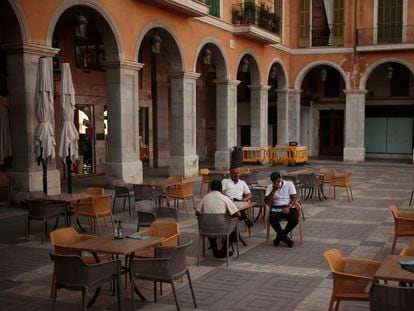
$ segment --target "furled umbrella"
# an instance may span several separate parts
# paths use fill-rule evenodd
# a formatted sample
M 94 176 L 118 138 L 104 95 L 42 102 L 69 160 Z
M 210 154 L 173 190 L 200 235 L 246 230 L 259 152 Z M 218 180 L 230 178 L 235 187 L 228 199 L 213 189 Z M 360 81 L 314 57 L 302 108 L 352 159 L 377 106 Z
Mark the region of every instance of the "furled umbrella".
M 43 190 L 46 195 L 47 193 L 47 162 L 49 158 L 54 159 L 55 155 L 55 146 L 56 146 L 54 129 L 52 123 L 54 117 L 53 96 L 52 76 L 51 69 L 51 63 L 44 56 L 39 59 L 37 79 L 35 94 L 35 112 L 38 123 L 34 133 L 35 152 L 38 160 L 38 165 L 42 164 L 43 172 Z
M 61 96 L 62 114 L 63 120 L 59 151 L 59 156 L 65 161 L 66 159 L 68 193 L 72 193 L 71 164 L 78 159 L 78 145 L 79 135 L 74 123 L 75 93 L 69 63 L 63 63 L 62 69 L 61 90 Z

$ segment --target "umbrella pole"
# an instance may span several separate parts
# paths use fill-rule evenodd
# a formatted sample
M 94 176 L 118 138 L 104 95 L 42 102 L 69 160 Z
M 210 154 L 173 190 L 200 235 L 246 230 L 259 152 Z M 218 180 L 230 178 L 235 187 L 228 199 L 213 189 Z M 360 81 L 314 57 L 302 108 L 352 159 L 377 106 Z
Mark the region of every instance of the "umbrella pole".
M 42 158 L 43 152 L 43 147 L 41 147 L 40 150 L 40 155 L 38 158 L 38 165 L 42 164 L 43 178 L 42 177 L 43 183 L 43 191 L 47 196 L 47 160 L 45 160 Z
M 68 193 L 72 193 L 72 183 L 71 168 L 72 160 L 71 162 L 70 152 L 70 148 L 68 148 L 68 156 L 66 157 L 67 173 L 67 183 Z

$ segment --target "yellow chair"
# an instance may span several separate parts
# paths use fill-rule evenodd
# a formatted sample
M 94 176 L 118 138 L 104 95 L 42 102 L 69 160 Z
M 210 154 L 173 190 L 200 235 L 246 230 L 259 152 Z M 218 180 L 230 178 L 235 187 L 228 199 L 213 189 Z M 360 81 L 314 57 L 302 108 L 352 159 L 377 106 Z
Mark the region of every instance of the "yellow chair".
M 414 212 L 400 212 L 396 206 L 391 204 L 388 208 L 390 209 L 393 215 L 395 228 L 394 226 L 394 235 L 393 242 L 391 250 L 391 254 L 393 254 L 395 250 L 396 242 L 398 238 L 399 237 L 410 236 L 414 236 Z
M 95 196 L 99 196 L 104 195 L 104 188 L 100 187 L 89 187 L 82 193 L 87 194 L 93 195 Z
M 175 187 L 171 187 L 167 188 L 167 200 L 173 199 L 174 201 L 174 205 L 177 209 L 178 211 L 178 202 L 179 200 L 183 200 L 183 205 L 186 211 L 187 217 L 188 215 L 188 210 L 187 206 L 186 201 L 187 198 L 191 198 L 193 203 L 193 208 L 195 208 L 195 202 L 193 194 L 193 181 L 188 181 L 190 182 L 184 182 L 180 184 Z
M 200 169 L 200 173 L 202 178 L 201 180 L 200 187 L 200 197 L 202 193 L 203 184 L 207 184 L 208 187 L 207 192 L 211 191 L 210 190 L 210 176 L 209 174 L 210 172 L 208 168 L 202 168 L 204 169 Z
M 298 212 L 298 223 L 297 227 L 299 228 L 300 239 L 300 243 L 302 246 L 303 242 L 303 226 L 302 207 L 300 203 L 296 201 L 295 206 Z M 270 241 L 270 227 L 271 227 L 269 219 L 270 215 L 270 208 L 267 204 L 265 205 L 266 211 L 266 239 L 269 243 Z M 280 220 L 281 222 L 287 220 Z
M 348 199 L 349 202 L 351 197 L 353 201 L 353 196 L 351 186 L 351 180 L 352 172 L 349 172 L 345 175 L 340 175 L 332 176 L 332 185 L 334 189 L 334 199 L 336 199 L 336 188 L 338 187 L 342 187 L 346 188 L 347 195 Z
M 325 185 L 326 183 L 329 187 L 329 194 L 330 196 L 332 186 L 333 184 L 333 180 L 336 175 L 336 170 L 333 168 L 320 168 L 319 171 L 319 173 L 323 174 L 324 182 Z
M 249 167 L 245 166 L 241 167 L 238 168 L 239 172 L 239 175 L 247 175 L 251 172 L 250 171 Z
M 103 196 L 97 196 L 93 197 L 90 201 L 84 201 L 73 203 L 73 208 L 75 209 L 75 213 L 77 217 L 82 216 L 89 218 L 89 223 L 91 232 L 96 232 L 96 228 L 97 226 L 99 235 L 101 235 L 101 232 L 99 220 L 100 217 L 104 217 L 105 224 L 106 222 L 106 217 L 109 216 L 111 220 L 112 228 L 115 229 L 113 217 L 111 209 L 112 195 L 101 195 Z
M 343 257 L 341 253 L 338 249 L 330 249 L 323 254 L 328 263 L 333 277 L 333 284 L 332 293 L 329 306 L 329 311 L 333 310 L 334 305 L 336 301 L 335 311 L 338 310 L 340 301 L 344 300 L 361 301 L 369 301 L 369 295 L 366 291 L 368 284 L 374 280 L 374 275 L 380 266 L 382 262 L 360 259 Z

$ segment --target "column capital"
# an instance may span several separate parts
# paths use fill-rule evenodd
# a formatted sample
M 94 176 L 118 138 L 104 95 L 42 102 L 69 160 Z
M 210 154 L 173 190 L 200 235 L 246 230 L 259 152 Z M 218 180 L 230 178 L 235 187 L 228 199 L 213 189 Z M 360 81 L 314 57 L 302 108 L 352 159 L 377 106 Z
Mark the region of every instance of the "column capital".
M 236 86 L 240 84 L 242 82 L 239 80 L 224 79 L 222 80 L 217 79 L 212 81 L 217 85 L 231 85 Z
M 176 73 L 172 73 L 168 75 L 173 79 L 185 78 L 190 79 L 194 79 L 194 80 L 198 79 L 201 75 L 200 73 L 192 72 L 180 72 Z
M 282 94 L 298 94 L 302 93 L 302 90 L 298 89 L 292 89 L 286 88 L 284 89 L 277 89 L 276 92 Z
M 11 54 L 23 54 L 23 53 L 36 55 L 48 57 L 53 57 L 59 53 L 60 49 L 47 46 L 29 43 L 20 43 L 16 44 L 6 44 L 2 45 L 2 49 L 6 51 L 6 53 Z
M 255 90 L 266 91 L 267 91 L 272 87 L 268 85 L 248 85 L 248 88 L 253 91 Z
M 119 68 L 133 70 L 139 71 L 140 70 L 145 66 L 143 65 L 145 64 L 127 60 L 121 60 L 117 61 L 107 61 L 102 64 L 103 68 L 108 69 L 117 69 Z
M 355 95 L 353 94 L 360 95 L 365 95 L 368 91 L 365 89 L 350 89 L 346 90 L 343 90 L 343 92 L 347 95 Z

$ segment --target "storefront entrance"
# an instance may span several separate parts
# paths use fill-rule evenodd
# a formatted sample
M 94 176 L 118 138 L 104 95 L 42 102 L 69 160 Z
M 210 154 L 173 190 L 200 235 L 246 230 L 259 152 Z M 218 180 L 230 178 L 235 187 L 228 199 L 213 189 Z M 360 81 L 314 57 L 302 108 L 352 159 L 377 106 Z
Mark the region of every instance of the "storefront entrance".
M 344 118 L 344 110 L 320 110 L 319 135 L 319 155 L 343 155 L 343 140 Z

